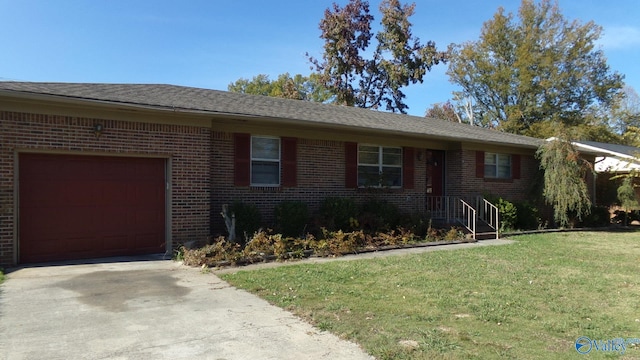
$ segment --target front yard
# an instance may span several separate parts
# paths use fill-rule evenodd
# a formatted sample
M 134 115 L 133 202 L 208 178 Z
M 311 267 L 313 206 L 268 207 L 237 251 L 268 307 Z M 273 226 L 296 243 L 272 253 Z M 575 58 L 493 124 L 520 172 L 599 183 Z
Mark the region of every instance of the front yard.
M 576 341 L 581 335 L 596 340 L 640 338 L 640 232 L 571 232 L 517 237 L 513 245 L 433 252 L 416 255 L 320 264 L 302 264 L 255 271 L 240 271 L 220 276 L 235 286 L 246 289 L 308 320 L 320 329 L 329 331 L 359 344 L 369 353 L 379 359 L 477 359 L 498 358 L 521 359 L 578 359 L 586 357 L 576 352 Z M 623 355 L 620 347 L 615 351 L 601 351 L 595 348 L 587 355 L 591 358 L 609 358 L 640 359 L 640 345 L 626 344 Z

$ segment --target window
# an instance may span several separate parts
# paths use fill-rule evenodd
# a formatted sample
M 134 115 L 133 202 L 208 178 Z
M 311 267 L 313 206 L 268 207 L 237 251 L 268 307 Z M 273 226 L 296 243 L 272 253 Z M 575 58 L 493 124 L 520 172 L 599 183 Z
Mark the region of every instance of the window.
M 487 178 L 508 179 L 512 178 L 512 159 L 511 155 L 485 152 L 484 157 L 484 177 Z
M 402 148 L 390 147 L 385 147 L 370 145 L 358 145 L 358 187 L 402 187 Z
M 280 185 L 280 139 L 278 138 L 251 136 L 251 185 L 256 186 L 276 186 Z

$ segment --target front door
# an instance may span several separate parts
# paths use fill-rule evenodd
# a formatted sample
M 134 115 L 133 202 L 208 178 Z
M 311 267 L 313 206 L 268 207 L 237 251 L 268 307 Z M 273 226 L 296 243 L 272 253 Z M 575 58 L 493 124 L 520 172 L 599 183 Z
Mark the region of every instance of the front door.
M 444 197 L 444 165 L 445 155 L 444 151 L 434 150 L 426 150 L 426 202 L 427 210 L 433 219 L 441 219 L 446 217 L 446 201 Z
M 426 192 L 428 196 L 444 196 L 444 181 L 443 177 L 444 173 L 444 151 L 434 150 L 426 150 L 426 162 L 427 166 L 426 171 Z

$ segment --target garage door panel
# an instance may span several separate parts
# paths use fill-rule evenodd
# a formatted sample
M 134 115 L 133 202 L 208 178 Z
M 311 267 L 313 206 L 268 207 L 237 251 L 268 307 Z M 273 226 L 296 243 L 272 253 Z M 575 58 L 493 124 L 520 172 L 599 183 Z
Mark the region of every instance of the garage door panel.
M 137 234 L 135 238 L 135 247 L 143 249 L 148 248 L 156 248 L 159 244 L 157 243 L 158 235 L 157 233 L 148 233 L 146 234 Z
M 28 206 L 33 206 L 54 205 L 65 199 L 65 195 L 67 192 L 67 186 L 57 181 L 47 180 L 49 181 L 21 181 L 20 186 L 25 190 L 21 193 L 20 200 L 21 207 Z
M 130 248 L 129 243 L 130 242 L 127 235 L 113 235 L 109 236 L 103 236 L 104 245 L 104 249 L 108 251 L 112 251 L 116 250 L 121 251 L 125 251 Z
M 165 252 L 165 199 L 164 180 L 165 168 L 163 159 L 33 154 L 20 154 L 20 219 L 20 262 L 32 262 Z

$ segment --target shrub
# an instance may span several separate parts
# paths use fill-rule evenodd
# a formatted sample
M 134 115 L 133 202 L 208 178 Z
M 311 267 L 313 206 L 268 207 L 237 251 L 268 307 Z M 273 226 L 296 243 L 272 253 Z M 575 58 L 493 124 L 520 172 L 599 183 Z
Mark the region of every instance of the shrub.
M 203 265 L 210 266 L 214 265 L 218 262 L 223 261 L 229 261 L 232 263 L 236 263 L 242 256 L 239 244 L 230 243 L 226 241 L 224 237 L 218 237 L 213 244 L 207 245 L 201 248 L 193 249 L 187 249 L 183 247 L 179 252 L 185 265 L 192 266 L 199 266 Z
M 400 212 L 397 206 L 385 200 L 372 198 L 362 204 L 360 215 L 358 217 L 358 221 L 362 229 L 369 232 L 384 232 L 398 227 L 400 220 Z
M 311 246 L 315 253 L 320 256 L 337 255 L 342 255 L 355 252 L 356 250 L 364 245 L 366 241 L 366 236 L 362 231 L 346 232 L 339 230 L 335 232 L 326 229 L 322 229 L 322 239 L 312 242 Z
M 431 226 L 431 220 L 423 214 L 417 213 L 409 215 L 401 216 L 401 224 L 402 228 L 409 230 L 416 236 L 420 237 L 424 237 L 427 235 L 428 231 Z
M 235 214 L 236 224 L 236 236 L 239 244 L 243 245 L 248 241 L 254 233 L 258 231 L 262 225 L 262 219 L 261 214 L 256 205 L 252 204 L 246 204 L 239 201 L 235 201 L 230 208 L 231 213 Z
M 582 227 L 605 227 L 611 225 L 611 218 L 610 213 L 608 208 L 603 206 L 592 206 L 589 214 L 583 217 L 583 218 L 579 225 Z
M 515 203 L 517 218 L 514 227 L 515 229 L 526 230 L 535 230 L 539 228 L 541 224 L 541 219 L 539 215 L 539 209 L 532 202 L 524 201 L 526 202 Z
M 243 255 L 250 258 L 261 257 L 274 254 L 274 246 L 276 242 L 280 240 L 282 236 L 280 234 L 274 235 L 267 234 L 265 231 L 257 231 L 246 244 L 245 248 L 243 250 Z
M 286 237 L 296 237 L 301 236 L 304 232 L 309 220 L 309 214 L 307 204 L 300 201 L 286 201 L 277 205 L 274 210 L 274 214 L 276 225 L 276 230 Z
M 517 210 L 516 206 L 512 203 L 500 197 L 497 198 L 488 196 L 487 200 L 494 204 L 498 208 L 500 224 L 500 233 L 508 229 L 513 229 L 516 227 L 517 217 Z
M 451 227 L 450 230 L 445 233 L 443 237 L 443 240 L 448 241 L 452 241 L 461 240 L 465 238 L 464 232 L 463 232 L 459 229 L 455 227 Z
M 320 208 L 320 214 L 325 227 L 330 230 L 341 230 L 345 231 L 351 229 L 350 223 L 358 215 L 358 208 L 353 199 L 344 197 L 327 197 L 322 201 Z
M 626 212 L 623 210 L 616 210 L 614 213 L 614 217 L 611 219 L 613 223 L 618 224 L 625 224 L 625 216 L 626 218 L 627 223 L 631 223 L 633 221 L 640 221 L 640 211 L 636 210 L 630 211 L 631 212 Z

